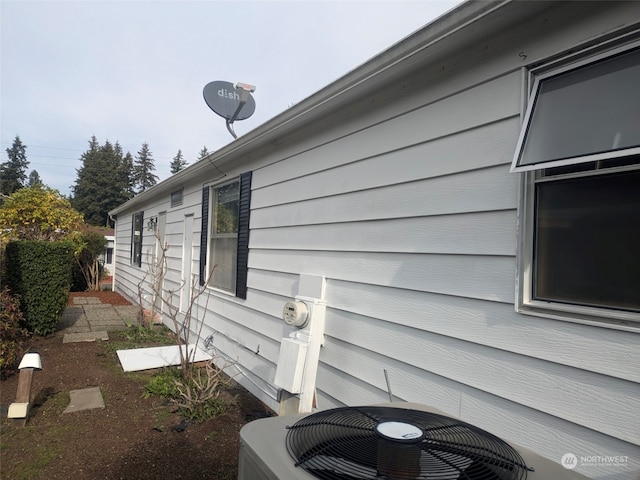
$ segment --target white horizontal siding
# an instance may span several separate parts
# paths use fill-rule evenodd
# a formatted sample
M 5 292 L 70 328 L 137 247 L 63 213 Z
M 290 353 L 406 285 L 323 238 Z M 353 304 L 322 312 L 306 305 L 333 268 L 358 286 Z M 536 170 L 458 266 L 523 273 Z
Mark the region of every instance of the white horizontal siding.
M 634 359 L 638 352 L 638 343 L 629 342 L 629 332 L 606 329 L 599 329 L 588 326 L 520 315 L 515 312 L 513 305 L 379 286 L 332 280 L 327 283 L 327 295 L 331 300 L 332 314 L 337 322 L 342 322 L 341 316 L 352 313 L 459 339 L 598 373 L 634 382 L 640 383 L 640 370 Z
M 252 250 L 250 256 L 250 267 L 287 273 L 297 273 L 302 272 L 317 275 L 324 275 L 328 278 L 375 285 L 385 285 L 404 289 L 426 291 L 457 296 L 504 302 L 513 302 L 514 293 L 513 280 L 516 271 L 513 258 L 502 256 L 487 256 L 383 253 L 271 250 Z
M 580 472 L 592 478 L 637 480 L 636 474 L 640 468 L 640 447 L 599 433 L 595 431 L 471 387 L 457 383 L 447 378 L 431 374 L 394 360 L 362 350 L 358 347 L 338 341 L 330 341 L 326 347 L 326 363 L 321 363 L 318 375 L 320 408 L 331 408 L 342 403 L 349 405 L 366 405 L 389 401 L 384 374 L 387 370 L 394 399 L 419 403 L 437 408 L 454 417 L 466 421 L 519 445 L 533 450 L 555 462 L 559 462 L 563 454 L 570 452 L 579 455 L 620 455 L 629 457 L 628 465 L 614 469 L 605 466 L 591 467 Z
M 250 290 L 257 293 L 258 291 L 278 294 L 283 298 L 292 298 L 297 294 L 299 277 L 295 274 L 289 274 L 280 272 L 257 270 L 251 269 L 248 278 L 248 286 Z
M 640 447 L 611 436 L 601 434 L 595 431 L 550 415 L 537 409 L 528 408 L 517 403 L 509 402 L 477 390 L 463 392 L 461 418 L 512 442 L 530 449 L 558 464 L 565 453 L 573 453 L 579 456 L 618 456 L 627 457 L 627 461 L 621 466 L 613 466 L 603 463 L 599 465 L 578 467 L 576 471 L 590 478 L 605 480 L 637 480 L 640 469 Z
M 518 184 L 513 175 L 508 173 L 508 166 L 501 166 L 423 180 L 417 180 L 359 191 L 343 192 L 339 195 L 311 199 L 303 201 L 292 201 L 274 206 L 267 206 L 251 211 L 251 228 L 255 229 L 276 226 L 302 225 L 378 219 L 385 218 L 402 218 L 410 216 L 421 216 L 509 209 L 515 209 L 517 205 Z
M 640 410 L 640 385 L 602 375 L 595 375 L 590 372 L 508 352 L 424 331 L 420 329 L 405 327 L 371 318 L 342 313 L 337 319 L 328 311 L 326 334 L 350 344 L 348 348 L 363 348 L 383 357 L 389 357 L 427 372 L 438 375 L 520 404 L 534 408 L 598 431 L 640 445 L 640 417 L 633 415 Z
M 363 124 L 362 129 L 339 140 L 324 144 L 260 170 L 253 181 L 252 188 L 259 191 L 262 187 L 291 179 L 297 179 L 319 171 L 388 152 L 405 149 L 409 146 L 421 144 L 427 141 L 519 116 L 521 101 L 520 72 L 514 72 L 454 95 L 391 118 L 374 125 Z M 485 143 L 486 148 L 492 147 Z
M 498 255 L 515 255 L 515 211 L 492 212 L 424 217 L 415 217 L 381 221 L 351 222 L 252 230 L 251 235 L 250 247 L 255 249 L 290 250 L 321 250 L 363 252 L 389 252 Z
M 266 206 L 286 204 L 317 198 L 323 198 L 350 192 L 355 192 L 426 179 L 501 165 L 510 162 L 517 132 L 518 119 L 513 117 L 508 120 L 484 127 L 479 131 L 473 130 L 427 143 L 390 152 L 338 166 L 305 176 L 281 181 L 252 191 L 252 208 L 257 210 Z M 473 178 L 473 174 L 459 181 Z M 487 138 L 496 140 L 491 143 L 487 142 Z M 480 145 L 474 145 L 475 141 L 480 141 Z M 439 185 L 434 183 L 435 189 Z

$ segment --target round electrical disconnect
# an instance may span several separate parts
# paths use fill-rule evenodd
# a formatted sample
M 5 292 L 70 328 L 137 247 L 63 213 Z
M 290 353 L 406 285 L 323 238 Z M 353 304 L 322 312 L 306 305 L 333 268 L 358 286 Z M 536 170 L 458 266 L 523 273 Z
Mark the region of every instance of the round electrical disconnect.
M 286 303 L 283 309 L 283 318 L 286 324 L 300 328 L 305 327 L 308 321 L 309 314 L 307 305 L 303 302 L 299 301 L 293 301 Z

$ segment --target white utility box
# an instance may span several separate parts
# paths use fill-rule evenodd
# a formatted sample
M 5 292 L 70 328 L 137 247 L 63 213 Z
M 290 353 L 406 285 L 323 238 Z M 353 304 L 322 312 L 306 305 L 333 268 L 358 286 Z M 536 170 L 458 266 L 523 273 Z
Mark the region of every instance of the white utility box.
M 308 343 L 296 339 L 288 338 L 282 338 L 274 382 L 275 386 L 282 388 L 287 391 L 294 394 L 301 393 L 302 383 L 307 353 Z
M 28 414 L 29 407 L 29 403 L 17 403 L 13 402 L 15 403 L 10 404 L 7 415 L 8 418 L 16 418 L 18 419 L 27 418 Z

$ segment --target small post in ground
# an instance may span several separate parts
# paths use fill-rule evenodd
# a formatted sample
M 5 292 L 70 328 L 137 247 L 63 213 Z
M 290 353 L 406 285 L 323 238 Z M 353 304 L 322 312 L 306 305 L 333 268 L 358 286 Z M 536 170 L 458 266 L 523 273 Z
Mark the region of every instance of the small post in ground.
M 14 419 L 14 422 L 20 426 L 25 426 L 30 407 L 32 383 L 33 379 L 33 371 L 42 369 L 40 354 L 36 353 L 26 353 L 23 357 L 18 368 L 20 370 L 16 397 L 16 401 L 9 406 L 8 417 Z

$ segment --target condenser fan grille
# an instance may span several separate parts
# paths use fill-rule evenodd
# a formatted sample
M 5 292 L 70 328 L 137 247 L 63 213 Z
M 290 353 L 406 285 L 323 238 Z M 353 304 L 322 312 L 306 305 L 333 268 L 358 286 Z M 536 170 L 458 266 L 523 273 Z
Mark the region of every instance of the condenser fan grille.
M 497 437 L 476 427 L 445 416 L 423 411 L 391 407 L 346 407 L 319 412 L 308 416 L 289 426 L 286 438 L 287 450 L 300 468 L 321 479 L 390 479 L 487 480 L 526 479 L 528 469 L 518 452 Z

